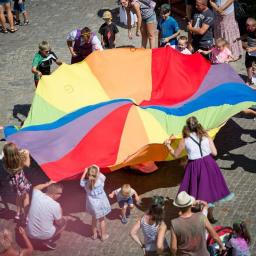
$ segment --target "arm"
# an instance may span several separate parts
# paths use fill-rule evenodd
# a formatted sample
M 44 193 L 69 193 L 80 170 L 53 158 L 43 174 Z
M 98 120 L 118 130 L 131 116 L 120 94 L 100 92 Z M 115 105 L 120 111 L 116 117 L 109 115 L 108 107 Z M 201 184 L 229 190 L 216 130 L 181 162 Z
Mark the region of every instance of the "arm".
M 93 51 L 99 50 L 103 50 L 103 48 L 100 41 L 96 35 L 92 38 L 92 43 L 93 47 L 92 45 Z
M 115 190 L 113 191 L 109 194 L 109 198 L 113 199 L 115 194 Z
M 157 237 L 157 251 L 160 255 L 164 250 L 164 244 L 165 236 L 167 229 L 167 227 L 165 223 L 163 222 L 162 222 L 159 228 L 158 234 Z
M 51 180 L 47 182 L 42 184 L 39 184 L 33 187 L 35 188 L 33 189 L 42 190 L 46 188 L 52 184 L 56 182 Z
M 31 72 L 34 74 L 36 74 L 40 77 L 42 77 L 42 73 L 36 69 L 38 68 L 33 66 Z
M 85 169 L 80 179 L 80 181 L 83 181 L 84 180 L 88 170 L 88 168 L 85 168 Z
M 25 244 L 26 248 L 27 249 L 22 249 L 20 255 L 21 256 L 31 256 L 33 251 L 33 246 L 30 241 L 26 234 L 26 233 L 23 227 L 20 226 L 19 228 L 19 232 Z
M 196 28 L 192 27 L 192 25 L 190 22 L 187 27 L 187 28 L 191 33 L 199 35 L 204 35 L 209 28 L 209 25 L 204 23 L 203 22 L 202 27 L 198 28 Z
M 137 234 L 140 228 L 140 220 L 141 219 L 137 220 L 135 224 L 132 228 L 130 232 L 130 235 L 133 240 L 143 249 L 144 248 L 144 244 L 141 241 Z
M 23 149 L 22 151 L 21 149 L 21 153 L 24 155 L 24 159 L 25 157 L 23 164 L 25 165 L 23 166 L 29 167 L 31 162 L 30 155 L 29 156 L 29 151 L 27 149 Z
M 102 33 L 101 36 L 101 43 L 103 47 L 105 45 Z
M 140 5 L 138 3 L 134 3 L 132 6 L 133 9 L 137 17 L 137 21 L 136 34 L 138 37 L 139 33 L 141 26 L 142 22 L 142 18 L 140 9 Z
M 208 137 L 209 141 L 209 145 L 211 150 L 211 154 L 214 156 L 218 155 L 217 154 L 217 150 L 213 141 L 210 137 Z
M 169 42 L 169 41 L 178 37 L 180 33 L 180 30 L 179 30 L 171 36 L 166 38 L 165 37 L 165 42 Z
M 222 11 L 227 9 L 230 5 L 234 3 L 234 0 L 227 0 L 224 5 L 223 4 L 220 8 Z
M 210 53 L 211 51 L 212 53 L 212 49 L 208 50 L 209 51 L 199 49 L 198 52 L 203 54 L 206 55 Z
M 78 55 L 74 52 L 73 45 L 73 41 L 68 39 L 67 41 L 67 45 L 70 52 L 73 57 L 74 57 Z
M 170 249 L 173 256 L 176 256 L 177 250 L 177 238 L 172 227 L 171 228 L 171 236 Z
M 55 63 L 59 66 L 62 65 L 63 62 L 61 60 L 57 59 L 56 59 Z
M 185 148 L 185 143 L 184 139 L 182 139 L 179 144 L 177 148 L 174 150 L 171 146 L 171 141 L 169 140 L 165 141 L 165 144 L 169 150 L 171 155 L 175 158 L 178 158 L 182 152 Z

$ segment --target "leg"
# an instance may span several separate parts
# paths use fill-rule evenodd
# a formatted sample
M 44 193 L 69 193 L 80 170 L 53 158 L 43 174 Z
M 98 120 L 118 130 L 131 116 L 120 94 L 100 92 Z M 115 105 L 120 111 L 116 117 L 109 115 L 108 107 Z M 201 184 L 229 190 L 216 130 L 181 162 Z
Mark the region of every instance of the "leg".
M 96 216 L 92 216 L 92 238 L 95 239 L 97 238 L 97 221 L 95 217 Z
M 21 213 L 22 207 L 22 196 L 17 195 L 16 200 L 16 208 L 17 206 L 16 214 L 15 218 L 18 219 Z
M 99 219 L 100 225 L 101 240 L 104 241 L 104 240 L 108 239 L 109 236 L 106 232 L 106 226 L 105 217 L 103 217 Z
M 154 22 L 150 23 L 147 23 L 146 26 L 147 36 L 149 40 L 150 48 L 151 49 L 155 48 L 155 31 L 156 31 Z
M 28 210 L 29 202 L 30 200 L 29 195 L 30 194 L 26 193 L 23 198 L 23 208 L 24 214 L 26 217 Z
M 2 5 L 0 5 L 0 21 L 2 28 L 3 31 L 6 31 L 6 21 L 4 13 L 4 9 Z
M 57 226 L 56 224 L 56 230 L 54 236 L 53 235 L 52 240 L 56 239 L 59 235 L 60 237 L 60 234 L 64 231 L 66 227 L 66 223 L 67 223 L 65 218 L 62 218 L 60 222 L 60 224 L 59 222 Z
M 141 38 L 142 36 L 141 46 L 144 48 L 148 47 L 147 46 L 147 42 L 148 38 L 147 37 L 146 26 L 145 22 L 142 22 L 141 27 Z
M 248 67 L 247 69 L 248 83 L 250 84 L 251 83 L 252 75 L 252 67 Z
M 14 24 L 19 25 L 20 25 L 20 19 L 19 12 L 17 9 L 15 12 L 16 23 Z
M 14 22 L 12 13 L 10 3 L 8 3 L 4 5 L 7 13 L 7 17 L 10 25 L 10 28 L 11 30 L 15 29 L 14 26 Z
M 24 24 L 28 23 L 29 21 L 28 17 L 28 13 L 29 12 L 25 11 L 23 13 L 24 20 Z
M 126 218 L 126 216 L 127 204 L 126 206 L 125 204 L 123 208 L 121 208 L 121 214 L 122 218 Z

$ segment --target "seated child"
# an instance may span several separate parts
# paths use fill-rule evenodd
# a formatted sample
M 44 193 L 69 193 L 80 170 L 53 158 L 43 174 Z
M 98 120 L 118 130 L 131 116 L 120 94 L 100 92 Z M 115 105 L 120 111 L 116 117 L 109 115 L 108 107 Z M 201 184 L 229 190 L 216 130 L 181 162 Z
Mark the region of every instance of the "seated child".
M 182 53 L 183 54 L 187 55 L 191 55 L 191 53 L 187 47 L 188 47 L 188 38 L 185 36 L 180 36 L 178 39 L 178 44 L 176 45 L 172 45 L 172 49 L 173 48 Z
M 56 54 L 52 51 L 51 50 L 49 43 L 46 41 L 42 41 L 39 45 L 39 50 L 35 55 L 32 62 L 32 72 L 34 75 L 35 86 L 37 87 L 39 81 L 43 74 L 44 75 L 50 75 L 51 73 L 51 66 L 53 62 L 54 61 L 57 65 L 61 65 L 62 63 L 58 58 Z
M 121 222 L 124 224 L 128 223 L 127 222 L 127 220 L 128 214 L 126 214 L 127 208 L 133 209 L 134 208 L 133 199 L 132 197 L 135 196 L 135 199 L 137 203 L 140 202 L 140 199 L 137 193 L 134 189 L 131 188 L 130 184 L 123 184 L 122 187 L 115 190 L 110 193 L 108 197 L 113 198 L 115 194 L 117 201 L 121 210 Z
M 212 64 L 216 64 L 227 63 L 238 60 L 238 58 L 234 58 L 229 48 L 228 47 L 228 43 L 225 39 L 221 38 L 218 38 L 216 41 L 215 47 L 207 51 L 199 49 L 198 52 L 199 52 L 205 55 L 211 53 L 211 55 L 210 60 Z
M 176 20 L 171 16 L 170 17 L 171 12 L 171 8 L 169 4 L 163 4 L 162 6 L 161 4 L 160 11 L 161 17 L 158 23 L 157 28 L 159 31 L 159 46 L 162 47 L 169 45 L 176 45 L 177 43 L 177 38 L 180 33 L 179 25 L 178 24 Z
M 20 19 L 20 12 L 23 16 L 24 20 L 24 25 L 28 25 L 29 23 L 28 17 L 28 13 L 25 7 L 25 0 L 14 0 L 13 11 L 15 12 L 16 20 L 15 25 L 20 25 L 20 26 L 22 25 Z

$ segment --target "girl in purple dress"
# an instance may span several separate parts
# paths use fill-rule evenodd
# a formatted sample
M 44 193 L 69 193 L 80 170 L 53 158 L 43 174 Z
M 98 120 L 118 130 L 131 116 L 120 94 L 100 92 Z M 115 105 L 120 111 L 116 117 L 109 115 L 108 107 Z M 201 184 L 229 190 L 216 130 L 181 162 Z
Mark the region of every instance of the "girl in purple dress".
M 214 203 L 221 200 L 230 200 L 233 195 L 229 190 L 222 174 L 216 162 L 211 155 L 217 156 L 217 151 L 213 141 L 195 117 L 189 117 L 187 120 L 182 132 L 183 134 L 183 138 L 176 149 L 174 150 L 171 145 L 171 138 L 165 141 L 165 145 L 170 149 L 170 154 L 175 158 L 179 157 L 185 148 L 188 158 L 188 162 L 185 168 L 185 173 L 178 192 L 185 191 L 190 195 L 194 197 L 198 200 L 206 201 L 209 205 L 208 218 L 211 223 L 215 223 L 216 221 L 213 217 L 213 211 Z

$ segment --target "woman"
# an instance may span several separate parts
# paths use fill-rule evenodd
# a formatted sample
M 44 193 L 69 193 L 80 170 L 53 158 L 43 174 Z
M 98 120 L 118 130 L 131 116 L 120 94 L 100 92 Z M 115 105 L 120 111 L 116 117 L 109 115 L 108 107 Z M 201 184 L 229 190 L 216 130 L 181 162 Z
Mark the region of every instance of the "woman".
M 2 28 L 2 33 L 8 33 L 8 31 L 6 27 L 6 21 L 4 13 L 6 10 L 8 20 L 10 25 L 10 31 L 11 33 L 15 33 L 17 30 L 14 26 L 14 22 L 13 15 L 11 9 L 11 0 L 0 0 L 0 21 Z
M 139 31 L 141 32 L 142 39 L 142 43 L 141 43 L 143 48 L 146 48 L 148 40 L 149 40 L 150 47 L 151 49 L 155 47 L 155 37 L 156 25 L 155 27 L 156 21 L 156 15 L 154 11 L 154 2 L 150 0 L 121 0 L 120 2 L 121 4 L 125 9 L 127 13 L 128 35 L 129 39 L 132 39 L 131 24 L 131 15 L 130 13 L 131 11 L 136 14 L 137 17 L 136 36 L 140 36 Z
M 242 56 L 242 52 L 243 52 L 241 41 L 234 41 L 241 36 L 240 35 L 240 34 L 237 22 L 235 19 L 234 6 L 234 0 L 216 0 L 216 3 L 212 0 L 210 0 L 210 4 L 215 12 L 216 18 L 215 16 L 214 29 L 214 37 L 216 41 L 219 38 L 225 38 L 228 42 L 230 46 L 231 51 L 234 57 L 238 59 Z
M 154 204 L 150 208 L 147 213 L 142 216 L 135 224 L 132 228 L 130 234 L 133 240 L 140 246 L 143 251 L 144 255 L 156 255 L 157 252 L 162 253 L 168 249 L 168 245 L 166 240 L 164 237 L 167 229 L 166 225 L 163 220 L 164 211 L 162 204 Z M 141 241 L 138 235 L 138 232 L 141 228 L 144 238 L 144 242 Z M 157 202 L 156 198 L 154 198 L 154 202 Z
M 175 151 L 171 146 L 171 138 L 165 141 L 165 143 L 173 157 L 178 158 L 184 149 L 186 150 L 189 160 L 185 168 L 185 173 L 178 192 L 185 191 L 198 200 L 206 201 L 209 205 L 208 216 L 210 222 L 215 223 L 216 221 L 213 217 L 213 211 L 214 203 L 220 200 L 230 200 L 232 195 L 229 190 L 222 174 L 216 162 L 211 155 L 217 156 L 217 151 L 213 141 L 195 117 L 189 117 L 187 120 L 182 132 L 183 134 L 183 138 Z

